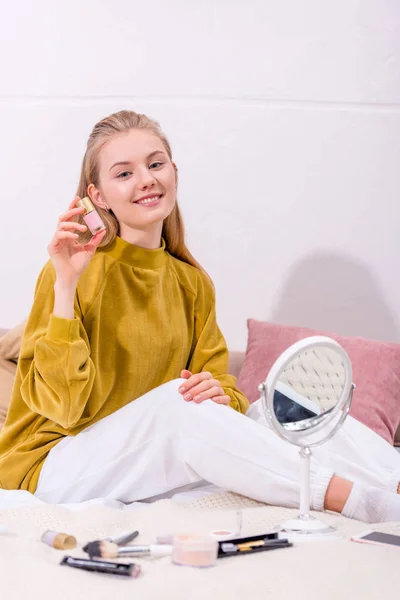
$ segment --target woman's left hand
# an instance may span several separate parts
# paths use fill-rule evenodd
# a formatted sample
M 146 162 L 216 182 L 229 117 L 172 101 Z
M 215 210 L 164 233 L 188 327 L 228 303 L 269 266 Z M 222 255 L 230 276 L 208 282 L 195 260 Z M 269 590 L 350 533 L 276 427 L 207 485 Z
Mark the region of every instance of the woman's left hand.
M 183 370 L 181 373 L 181 377 L 187 380 L 179 389 L 178 391 L 182 394 L 185 401 L 193 401 L 197 404 L 209 399 L 219 404 L 223 404 L 228 405 L 231 400 L 229 396 L 225 394 L 218 380 L 214 379 L 210 372 L 205 372 L 194 374 L 187 370 Z

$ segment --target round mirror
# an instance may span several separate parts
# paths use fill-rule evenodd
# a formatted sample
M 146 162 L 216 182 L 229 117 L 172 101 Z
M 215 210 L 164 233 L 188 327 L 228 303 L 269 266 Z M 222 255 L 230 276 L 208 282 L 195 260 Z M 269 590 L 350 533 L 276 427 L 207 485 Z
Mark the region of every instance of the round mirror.
M 302 471 L 300 497 L 300 517 L 285 524 L 283 528 L 288 532 L 299 532 L 303 534 L 332 533 L 332 529 L 310 515 L 310 499 L 309 464 L 311 453 L 310 447 L 323 443 L 333 436 L 344 421 L 349 411 L 353 390 L 351 362 L 345 350 L 335 341 L 326 337 L 311 337 L 299 341 L 286 350 L 273 365 L 264 383 L 259 386 L 263 408 L 274 430 L 287 441 L 301 447 L 300 454 L 302 461 Z

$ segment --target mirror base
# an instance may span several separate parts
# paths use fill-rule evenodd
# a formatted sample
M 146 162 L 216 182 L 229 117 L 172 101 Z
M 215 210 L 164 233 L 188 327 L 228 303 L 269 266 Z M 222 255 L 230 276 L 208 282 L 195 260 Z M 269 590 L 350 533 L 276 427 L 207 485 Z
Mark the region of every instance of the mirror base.
M 282 524 L 281 531 L 288 535 L 291 539 L 295 539 L 297 541 L 306 541 L 326 539 L 337 539 L 342 536 L 338 533 L 335 528 L 328 525 L 322 521 L 316 519 L 308 515 L 300 516 L 296 519 L 292 519 L 287 521 Z

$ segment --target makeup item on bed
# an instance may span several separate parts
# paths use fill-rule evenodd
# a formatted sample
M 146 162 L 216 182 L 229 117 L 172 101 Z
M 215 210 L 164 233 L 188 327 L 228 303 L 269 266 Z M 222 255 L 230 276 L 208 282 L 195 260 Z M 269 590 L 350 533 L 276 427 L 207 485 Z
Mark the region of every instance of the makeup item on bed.
M 41 538 L 42 542 L 56 549 L 65 550 L 69 550 L 75 548 L 77 545 L 77 541 L 75 537 L 64 533 L 57 532 L 50 530 L 44 532 Z
M 203 567 L 212 567 L 216 562 L 218 550 L 218 542 L 209 536 L 189 535 L 175 535 L 172 550 L 172 562 L 180 566 Z
M 215 530 L 210 532 L 211 537 L 219 541 L 223 540 L 227 540 L 233 538 L 237 538 L 242 536 L 242 529 L 243 521 L 242 510 L 236 510 L 236 530 L 224 529 Z
M 135 578 L 139 577 L 141 570 L 140 565 L 133 563 L 121 563 L 106 561 L 77 558 L 69 556 L 64 556 L 59 565 L 67 566 L 88 571 L 131 577 Z
M 232 537 L 237 537 L 237 532 L 230 530 L 220 529 L 222 530 L 218 530 L 212 531 L 209 535 L 213 538 L 217 540 L 226 540 Z M 175 534 L 164 534 L 156 536 L 155 543 L 158 544 L 166 544 L 173 545 Z
M 237 532 L 235 532 L 231 530 L 227 530 L 221 529 L 221 530 L 210 531 L 210 536 L 214 539 L 219 541 L 228 540 L 237 536 Z
M 155 542 L 156 544 L 165 545 L 172 545 L 173 543 L 174 538 L 174 534 L 162 534 L 157 536 Z
M 83 548 L 84 551 L 88 553 L 91 557 L 96 556 L 100 556 L 100 545 L 104 542 L 109 543 L 113 543 L 119 546 L 126 544 L 134 539 L 139 535 L 139 531 L 135 530 L 134 532 L 124 533 L 120 534 L 116 536 L 112 536 L 108 537 L 103 540 L 97 540 L 87 543 Z
M 172 551 L 172 546 L 167 544 L 157 545 L 119 546 L 113 542 L 101 541 L 96 542 L 92 542 L 86 545 L 83 550 L 88 553 L 91 558 L 98 557 L 103 558 L 115 558 L 125 556 L 137 556 L 141 555 L 160 556 L 164 556 L 171 555 Z
M 255 536 L 227 541 L 222 541 L 218 543 L 218 558 L 222 558 L 228 556 L 238 555 L 242 553 L 247 554 L 288 547 L 294 545 L 286 539 L 280 539 L 276 533 L 260 536 Z
M 237 523 L 237 527 L 238 535 L 241 536 L 242 534 L 243 519 L 243 515 L 242 510 L 237 510 L 236 513 Z
M 104 539 L 104 541 L 111 542 L 112 542 L 118 545 L 124 545 L 132 541 L 139 535 L 139 531 L 135 530 L 136 531 L 125 533 L 127 532 L 117 535 L 119 536 L 108 537 Z
M 222 530 L 211 533 L 221 535 L 219 542 L 229 541 L 235 543 L 246 543 L 249 541 L 253 541 L 255 542 L 267 540 L 279 540 L 279 530 L 273 531 L 266 533 L 248 537 L 241 537 L 239 536 L 234 538 L 230 537 L 226 537 L 222 538 L 222 534 L 226 533 L 226 531 Z

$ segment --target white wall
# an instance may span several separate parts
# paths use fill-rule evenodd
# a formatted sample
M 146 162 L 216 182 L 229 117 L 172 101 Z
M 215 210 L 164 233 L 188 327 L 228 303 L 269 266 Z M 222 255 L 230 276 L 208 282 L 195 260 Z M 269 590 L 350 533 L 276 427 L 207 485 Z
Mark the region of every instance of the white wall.
M 219 321 L 231 348 L 245 348 L 247 317 L 304 325 L 400 342 L 399 232 L 400 136 L 400 3 L 396 0 L 200 0 L 139 1 L 133 0 L 22 1 L 3 4 L 0 25 L 0 54 L 3 58 L 0 82 L 0 177 L 2 196 L 0 326 L 13 326 L 29 312 L 35 279 L 46 258 L 46 248 L 57 218 L 74 196 L 85 141 L 95 121 L 123 107 L 145 112 L 159 120 L 171 141 L 180 170 L 180 200 L 186 222 L 189 246 L 213 277 L 217 288 Z

